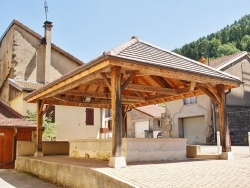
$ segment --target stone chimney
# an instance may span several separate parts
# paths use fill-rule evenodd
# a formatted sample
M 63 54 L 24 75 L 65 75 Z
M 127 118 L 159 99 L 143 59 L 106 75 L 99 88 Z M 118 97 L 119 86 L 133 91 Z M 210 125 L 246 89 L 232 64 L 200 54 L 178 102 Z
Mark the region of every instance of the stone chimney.
M 50 75 L 51 59 L 51 32 L 52 26 L 53 28 L 52 22 L 46 21 L 45 23 L 44 21 L 45 35 L 44 54 L 44 62 L 45 68 L 44 83 L 46 84 L 50 82 Z
M 45 30 L 44 37 L 40 42 L 40 45 L 38 51 L 37 68 L 37 82 L 46 84 L 50 82 L 50 76 L 51 58 L 51 30 L 53 26 L 52 23 L 53 22 L 45 21 L 43 26 Z

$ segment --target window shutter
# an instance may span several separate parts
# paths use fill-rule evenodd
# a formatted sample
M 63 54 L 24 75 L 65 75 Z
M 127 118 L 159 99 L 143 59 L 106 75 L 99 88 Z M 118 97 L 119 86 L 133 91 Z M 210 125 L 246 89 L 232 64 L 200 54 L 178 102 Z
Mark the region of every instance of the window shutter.
M 86 125 L 94 125 L 94 109 L 88 108 L 86 108 Z

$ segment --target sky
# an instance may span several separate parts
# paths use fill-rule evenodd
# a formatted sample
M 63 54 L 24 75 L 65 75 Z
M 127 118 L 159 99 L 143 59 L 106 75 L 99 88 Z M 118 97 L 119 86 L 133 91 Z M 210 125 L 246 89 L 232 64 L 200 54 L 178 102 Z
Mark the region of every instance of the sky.
M 52 42 L 85 63 L 101 55 L 104 51 L 108 51 L 131 39 L 132 36 L 136 36 L 142 40 L 167 50 L 173 50 L 207 35 L 220 30 L 228 25 L 230 25 L 243 16 L 250 13 L 250 0 L 148 0 L 73 0 L 69 1 L 61 0 L 47 0 L 48 10 L 47 17 L 49 21 L 53 22 L 52 35 Z M 43 24 L 46 19 L 44 5 L 44 0 L 1 0 L 0 4 L 1 8 L 0 21 L 0 37 L 4 34 L 14 18 L 36 32 L 43 36 L 44 32 Z

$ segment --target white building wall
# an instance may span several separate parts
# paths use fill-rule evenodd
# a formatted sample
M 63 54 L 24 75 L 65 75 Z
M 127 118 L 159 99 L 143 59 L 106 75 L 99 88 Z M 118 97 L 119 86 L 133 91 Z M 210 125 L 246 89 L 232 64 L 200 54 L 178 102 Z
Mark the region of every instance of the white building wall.
M 94 139 L 99 138 L 99 133 L 101 125 L 101 109 L 94 109 L 94 126 L 88 125 L 87 126 L 85 122 L 86 120 L 86 111 L 85 113 L 86 108 L 82 107 L 59 106 L 58 106 L 56 106 L 55 111 L 55 118 L 57 134 L 57 140 L 64 140 L 81 139 L 85 138 L 90 139 Z

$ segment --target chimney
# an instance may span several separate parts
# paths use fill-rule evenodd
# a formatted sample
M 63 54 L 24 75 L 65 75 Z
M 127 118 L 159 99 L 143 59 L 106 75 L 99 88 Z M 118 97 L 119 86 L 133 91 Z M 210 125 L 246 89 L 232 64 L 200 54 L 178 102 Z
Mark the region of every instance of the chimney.
M 50 82 L 50 75 L 51 59 L 51 32 L 52 26 L 53 28 L 52 22 L 46 21 L 44 23 L 45 32 L 45 36 L 43 40 L 42 39 L 42 43 L 44 47 L 44 65 L 44 84 L 46 84 Z

